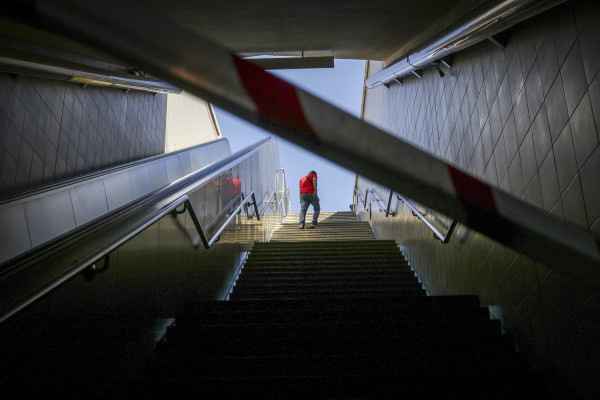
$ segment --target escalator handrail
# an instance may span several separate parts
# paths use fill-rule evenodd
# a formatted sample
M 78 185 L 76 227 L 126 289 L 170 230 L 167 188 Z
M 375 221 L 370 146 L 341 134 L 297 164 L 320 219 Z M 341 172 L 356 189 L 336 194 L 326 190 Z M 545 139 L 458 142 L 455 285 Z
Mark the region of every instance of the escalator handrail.
M 265 205 L 262 209 L 262 211 L 258 212 L 258 204 L 255 199 L 254 197 L 253 199 L 253 205 L 255 209 L 255 213 L 257 217 L 257 220 L 260 220 L 268 208 L 269 204 L 270 203 L 272 198 L 276 195 L 277 191 L 277 190 L 273 191 L 266 201 L 264 201 Z M 252 219 L 251 215 L 247 218 Z
M 206 183 L 253 155 L 263 146 L 271 141 L 270 136 L 223 159 L 186 176 L 142 198 L 136 202 L 124 206 L 105 216 L 101 217 L 54 240 L 50 244 L 32 250 L 15 260 L 9 260 L 5 265 L 14 261 L 16 265 L 12 268 L 0 268 L 0 283 L 38 263 L 53 257 L 59 260 L 67 259 L 63 271 L 58 272 L 55 277 L 26 295 L 26 299 L 17 301 L 5 307 L 0 303 L 0 323 L 50 291 L 59 286 L 138 234 L 189 200 L 189 195 Z M 135 220 L 128 223 L 123 223 L 128 217 Z
M 272 139 L 269 137 L 228 156 L 221 160 L 202 168 L 172 182 L 168 185 L 141 197 L 135 201 L 127 204 L 119 208 L 68 232 L 38 247 L 32 249 L 18 256 L 8 260 L 0 264 L 0 279 L 7 270 L 14 269 L 14 265 L 26 263 L 32 258 L 37 257 L 42 253 L 52 252 L 57 247 L 57 243 L 63 243 L 73 238 L 80 238 L 81 236 L 93 233 L 95 227 L 100 227 L 115 220 L 122 219 L 124 215 L 132 213 L 174 193 L 188 186 L 193 186 L 193 182 L 195 182 L 210 175 L 216 175 L 215 171 L 227 170 L 229 168 L 250 156 L 257 149 Z M 199 185 L 204 183 L 203 179 L 201 183 L 190 190 L 186 191 L 186 194 L 193 192 Z M 179 196 L 173 198 L 174 202 Z M 13 267 L 9 267 L 12 263 Z
M 263 214 L 259 215 L 258 210 L 256 206 L 256 201 L 255 196 L 252 190 L 242 201 L 221 226 L 214 234 L 210 240 L 208 240 L 197 218 L 192 205 L 189 201 L 186 203 L 194 224 L 202 241 L 205 248 L 209 249 L 219 237 L 222 232 L 236 216 L 240 212 L 242 207 L 246 206 L 251 199 L 255 207 L 256 216 L 259 221 Z
M 225 138 L 224 138 L 200 144 L 183 149 L 154 156 L 138 160 L 92 172 L 83 174 L 57 182 L 18 192 L 0 196 L 0 205 L 17 201 L 29 197 L 34 196 L 52 190 L 56 190 L 77 184 L 93 178 L 97 178 L 120 171 L 141 165 L 147 164 L 151 162 L 176 155 L 180 153 L 187 152 L 219 142 L 229 141 Z

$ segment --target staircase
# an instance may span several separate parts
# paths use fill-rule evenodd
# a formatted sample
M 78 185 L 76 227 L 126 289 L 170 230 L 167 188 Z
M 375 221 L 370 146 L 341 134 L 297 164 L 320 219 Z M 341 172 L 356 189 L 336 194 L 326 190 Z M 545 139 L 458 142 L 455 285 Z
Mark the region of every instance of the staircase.
M 279 229 L 274 232 L 270 242 L 325 241 L 366 240 L 376 240 L 375 236 L 368 222 L 359 222 L 354 212 L 322 212 L 319 217 L 319 225 L 317 229 L 310 228 L 310 221 L 312 221 L 313 213 L 307 213 L 306 218 L 307 223 L 305 229 L 299 229 L 299 213 L 290 213 L 284 220 Z
M 406 398 L 465 399 L 547 398 L 547 394 L 539 393 L 535 377 L 528 370 L 522 354 L 515 352 L 511 338 L 501 335 L 499 322 L 490 320 L 487 309 L 481 308 L 477 296 L 427 296 L 393 241 L 375 240 L 372 232 L 351 213 L 325 213 L 318 228 L 299 230 L 297 215 L 291 215 L 269 243 L 255 243 L 228 302 L 202 301 L 187 304 L 156 349 L 156 363 L 151 387 L 154 393 L 184 390 L 199 398 Z

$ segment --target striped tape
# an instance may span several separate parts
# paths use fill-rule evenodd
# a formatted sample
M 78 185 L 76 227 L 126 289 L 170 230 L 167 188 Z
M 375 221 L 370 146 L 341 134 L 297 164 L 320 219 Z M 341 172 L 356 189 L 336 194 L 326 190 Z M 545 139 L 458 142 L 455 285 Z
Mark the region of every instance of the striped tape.
M 315 133 L 305 117 L 298 94 L 294 86 L 268 73 L 258 66 L 233 55 L 235 67 L 245 90 L 254 102 L 258 113 L 263 116 L 303 132 L 314 135 Z
M 449 165 L 447 165 L 454 187 L 458 196 L 463 199 L 478 205 L 483 209 L 489 211 L 497 212 L 497 209 L 491 188 L 490 186 L 476 179 Z

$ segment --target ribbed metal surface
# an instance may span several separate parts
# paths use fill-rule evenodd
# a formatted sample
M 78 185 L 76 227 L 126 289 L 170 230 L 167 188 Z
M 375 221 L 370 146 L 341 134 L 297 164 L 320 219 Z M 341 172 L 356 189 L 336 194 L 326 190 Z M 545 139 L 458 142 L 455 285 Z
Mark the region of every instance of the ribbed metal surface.
M 360 222 L 357 218 L 355 213 L 351 212 L 322 212 L 319 217 L 318 228 L 310 228 L 310 224 L 313 214 L 308 212 L 306 218 L 307 223 L 304 229 L 299 229 L 299 213 L 292 213 L 288 214 L 280 228 L 274 232 L 270 242 L 278 242 L 285 241 L 289 242 L 308 241 L 334 241 L 357 240 L 377 240 L 368 222 Z

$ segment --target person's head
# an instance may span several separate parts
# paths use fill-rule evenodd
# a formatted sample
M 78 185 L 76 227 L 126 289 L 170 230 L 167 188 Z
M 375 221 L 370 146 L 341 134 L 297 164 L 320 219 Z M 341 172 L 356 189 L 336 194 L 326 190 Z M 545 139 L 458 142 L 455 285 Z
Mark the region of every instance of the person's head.
M 312 170 L 309 172 L 309 176 L 311 174 L 317 175 L 316 171 Z

